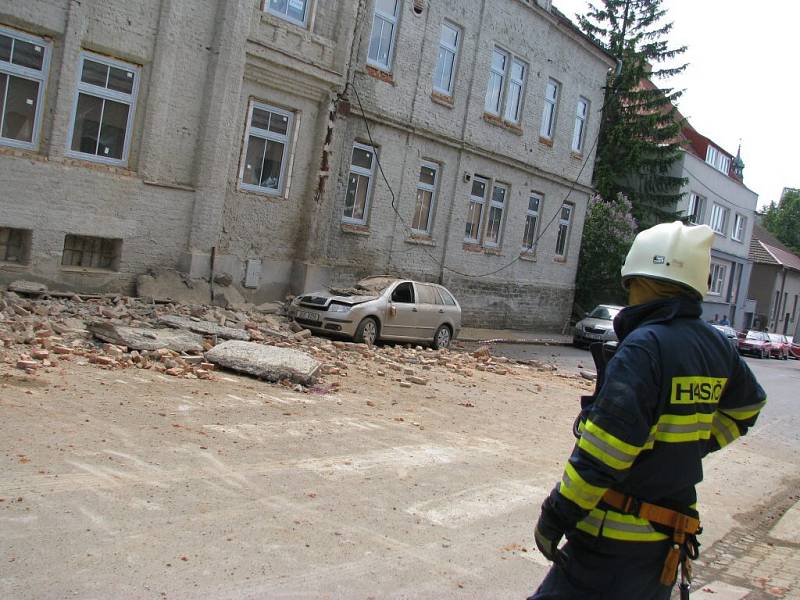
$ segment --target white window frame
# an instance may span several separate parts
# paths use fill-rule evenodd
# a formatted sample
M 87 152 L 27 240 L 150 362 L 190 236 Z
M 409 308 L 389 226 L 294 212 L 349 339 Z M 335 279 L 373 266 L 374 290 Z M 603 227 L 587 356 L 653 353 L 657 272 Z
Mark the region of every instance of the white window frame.
M 248 110 L 247 126 L 245 131 L 244 148 L 239 174 L 239 187 L 244 190 L 272 196 L 283 196 L 287 166 L 291 161 L 291 146 L 295 115 L 288 111 L 261 102 L 251 101 Z M 247 153 L 251 135 L 264 140 L 278 142 L 284 144 L 284 154 L 282 158 L 278 184 L 277 188 L 270 188 L 244 182 L 244 173 L 246 166 Z M 252 126 L 253 113 L 255 109 L 263 110 L 283 116 L 288 117 L 287 128 L 287 133 L 284 135 Z
M 65 155 L 71 157 L 89 161 L 118 166 L 127 166 L 133 132 L 133 125 L 141 73 L 141 68 L 130 63 L 110 58 L 87 51 L 81 51 L 78 61 L 76 83 Z M 82 93 L 103 99 L 126 104 L 129 106 L 122 156 L 120 159 L 108 158 L 98 155 L 81 152 L 72 149 L 72 144 L 77 115 L 78 102 L 80 93 Z M 85 59 L 109 66 L 133 72 L 134 76 L 134 84 L 130 94 L 123 93 L 83 82 L 81 78 Z M 100 124 L 102 128 L 102 114 Z M 100 132 L 98 130 L 98 141 Z
M 444 20 L 440 32 L 440 38 L 435 69 L 434 70 L 434 78 L 439 68 L 443 56 L 452 55 L 452 64 L 450 78 L 445 88 L 434 79 L 433 88 L 435 92 L 448 96 L 452 96 L 453 94 L 458 57 L 458 52 L 461 40 L 462 32 L 461 28 L 449 21 Z M 456 41 L 455 45 L 451 45 L 444 40 L 444 33 L 446 27 L 456 33 Z M 442 75 L 445 71 L 442 67 Z
M 490 71 L 485 98 L 484 111 L 488 114 L 498 117 L 502 117 L 505 122 L 517 125 L 521 122 L 528 70 L 528 63 L 512 53 L 498 46 L 494 46 L 492 56 L 496 53 L 504 57 L 504 64 L 502 72 L 494 66 L 494 61 L 490 61 Z M 490 85 L 495 77 L 499 78 L 499 93 L 496 106 L 490 106 L 490 92 L 494 87 Z M 516 86 L 519 90 L 519 95 L 514 106 L 511 101 L 511 88 Z M 513 65 L 519 65 L 522 69 L 522 79 L 513 77 Z
M 4 107 L 8 92 L 10 77 L 17 77 L 35 81 L 39 84 L 38 89 L 37 102 L 32 134 L 30 142 L 2 137 L 2 130 L 4 115 L 0 113 L 0 145 L 33 150 L 38 149 L 43 109 L 44 94 L 49 71 L 51 44 L 42 38 L 0 26 L 0 33 L 12 39 L 12 54 L 9 58 L 9 62 L 0 61 L 0 72 L 8 76 L 5 92 L 6 97 L 0 103 L 0 107 Z M 13 39 L 17 39 L 42 47 L 44 53 L 41 71 L 13 64 L 11 60 L 13 56 Z
M 712 211 L 709 225 L 715 233 L 723 236 L 727 236 L 726 229 L 727 231 L 729 209 L 723 205 L 716 203 L 712 203 Z
M 705 162 L 713 167 L 717 170 L 726 175 L 728 175 L 730 169 L 731 159 L 719 149 L 709 144 L 707 147 L 707 153 Z
M 692 192 L 690 195 L 689 204 L 687 210 L 687 220 L 691 223 L 696 224 L 700 224 L 703 222 L 706 200 L 704 196 Z M 694 215 L 695 219 L 692 218 Z
M 471 243 L 475 244 L 480 243 L 481 236 L 483 228 L 483 222 L 485 218 L 485 208 L 487 199 L 486 196 L 478 197 L 471 192 L 475 182 L 478 181 L 483 182 L 485 186 L 485 193 L 488 194 L 491 189 L 491 184 L 490 179 L 478 176 L 474 176 L 470 188 L 470 192 L 467 216 L 469 214 L 473 204 L 478 204 L 481 208 L 480 215 L 478 221 L 478 226 L 475 237 L 470 237 L 465 234 L 464 241 L 467 243 Z
M 548 140 L 553 140 L 557 116 L 561 84 L 553 78 L 549 78 L 546 84 L 544 98 L 544 103 L 539 135 Z M 554 93 L 551 99 L 549 92 L 552 85 Z
M 367 48 L 367 64 L 386 72 L 391 72 L 400 10 L 403 0 L 395 0 L 395 9 L 394 14 L 386 13 L 378 9 L 377 0 L 375 0 L 373 15 L 372 27 Z M 372 34 L 378 21 L 380 21 L 391 24 L 392 28 L 386 64 L 384 64 L 375 59 L 370 58 Z
M 282 19 L 300 26 L 304 28 L 307 26 L 309 12 L 310 14 L 312 0 L 301 0 L 304 4 L 304 18 L 301 20 L 296 19 L 288 15 L 288 4 L 293 0 L 287 0 L 287 9 L 286 13 L 281 13 L 280 11 L 276 10 L 271 7 L 271 0 L 263 0 L 263 11 Z
M 709 291 L 709 295 L 722 296 L 725 281 L 726 265 L 711 261 L 711 271 Z
M 567 255 L 569 240 L 571 229 L 571 221 L 574 210 L 574 205 L 566 202 L 559 207 L 559 219 L 556 239 L 555 256 L 559 259 L 565 259 Z M 558 245 L 561 238 L 562 227 L 564 232 L 563 241 L 563 247 L 562 252 L 559 252 Z M 563 215 L 564 208 L 568 210 L 568 215 L 565 219 Z
M 575 127 L 573 133 L 572 146 L 572 150 L 577 153 L 582 153 L 585 142 L 586 132 L 588 121 L 590 103 L 589 100 L 582 96 L 577 100 L 576 108 Z
M 430 235 L 432 227 L 432 221 L 437 198 L 436 192 L 439 181 L 439 176 L 440 164 L 429 161 L 421 161 L 420 166 L 420 176 L 422 168 L 427 168 L 432 170 L 434 174 L 434 181 L 432 185 L 422 182 L 418 175 L 416 191 L 426 191 L 431 193 L 431 199 L 426 220 L 427 228 L 423 229 L 413 228 L 413 215 L 412 218 L 412 232 Z M 414 214 L 416 214 L 417 207 L 417 203 L 415 202 Z
M 527 63 L 515 56 L 512 56 L 508 68 L 508 73 L 505 97 L 504 121 L 514 124 L 520 124 L 524 102 L 525 88 L 525 83 L 527 76 L 528 67 Z M 512 112 L 511 92 L 514 87 L 519 88 L 519 94 Z M 513 77 L 514 65 L 520 65 L 522 69 L 522 78 L 520 79 Z
M 523 231 L 522 250 L 525 252 L 532 252 L 537 244 L 537 235 L 540 221 L 539 217 L 542 209 L 543 199 L 543 195 L 533 192 L 529 193 L 529 201 L 526 209 L 525 222 L 525 227 Z M 526 241 L 530 219 L 535 220 L 531 232 L 531 244 L 527 246 Z M 537 208 L 534 210 L 530 208 L 530 199 L 537 199 Z
M 375 148 L 370 145 L 354 142 L 351 151 L 351 160 L 348 175 L 348 180 L 350 174 L 355 174 L 364 176 L 368 178 L 368 182 L 364 208 L 363 219 L 358 219 L 344 215 L 344 209 L 342 215 L 342 223 L 358 225 L 366 225 L 368 220 L 371 204 L 374 181 L 374 177 L 377 159 L 377 152 Z M 358 149 L 372 153 L 372 159 L 370 169 L 363 168 L 352 163 L 352 149 Z M 345 189 L 345 198 L 347 192 Z
M 736 240 L 734 241 L 742 242 L 744 237 L 744 233 L 746 226 L 746 219 L 743 215 L 739 213 L 735 213 L 733 228 L 731 234 L 731 239 Z
M 494 182 L 491 187 L 491 191 L 489 198 L 488 210 L 486 211 L 483 238 L 483 246 L 490 248 L 498 248 L 502 243 L 502 239 L 505 211 L 509 197 L 509 186 L 506 184 Z M 491 215 L 493 210 L 499 210 L 500 214 L 498 225 L 496 241 L 488 241 L 487 236 L 491 220 Z M 504 190 L 503 201 L 501 202 L 495 200 L 495 191 L 499 189 Z
M 510 54 L 501 48 L 494 46 L 492 50 L 492 59 L 490 62 L 490 71 L 486 94 L 485 98 L 484 109 L 486 113 L 499 117 L 503 112 L 506 83 L 506 75 L 510 61 Z M 490 85 L 495 77 L 499 77 L 499 94 L 495 105 L 490 106 L 490 92 L 494 87 Z M 504 57 L 503 69 L 499 70 L 494 65 L 494 57 L 495 53 Z

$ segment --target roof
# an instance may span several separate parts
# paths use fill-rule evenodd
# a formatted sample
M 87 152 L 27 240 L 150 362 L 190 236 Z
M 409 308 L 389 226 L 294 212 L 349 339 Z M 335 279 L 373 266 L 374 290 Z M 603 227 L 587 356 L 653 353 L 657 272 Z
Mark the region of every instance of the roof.
M 749 257 L 754 263 L 761 264 L 777 265 L 800 272 L 800 258 L 768 232 L 764 227 L 755 222 L 753 230 L 749 253 Z

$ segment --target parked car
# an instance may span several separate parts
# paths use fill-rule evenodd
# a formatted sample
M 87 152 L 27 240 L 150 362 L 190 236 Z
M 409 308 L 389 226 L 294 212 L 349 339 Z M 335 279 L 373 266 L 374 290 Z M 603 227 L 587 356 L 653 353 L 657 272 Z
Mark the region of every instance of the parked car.
M 781 334 L 773 333 L 767 333 L 771 344 L 770 357 L 786 360 L 788 360 L 789 354 L 789 349 L 790 345 L 786 336 Z
M 738 348 L 739 341 L 737 331 L 733 328 L 729 326 L 723 325 L 713 324 L 712 326 L 716 329 L 723 333 L 727 339 L 734 349 Z
M 413 281 L 385 276 L 376 276 L 361 280 L 353 288 L 339 289 L 306 293 L 295 298 L 289 307 L 289 315 L 299 324 L 315 333 L 331 333 L 349 337 L 358 342 L 372 344 L 379 340 L 412 341 L 432 344 L 434 348 L 446 348 L 458 334 L 461 327 L 461 308 L 453 294 L 441 285 Z
M 614 305 L 605 305 L 603 304 L 596 307 L 574 326 L 573 345 L 580 347 L 587 346 L 594 342 L 616 341 L 617 337 L 613 327 L 613 321 L 616 316 L 623 307 Z
M 787 340 L 789 341 L 789 354 L 790 358 L 792 358 L 796 360 L 800 359 L 800 344 L 794 342 L 793 336 L 787 336 Z
M 754 330 L 749 330 L 743 339 L 739 339 L 739 350 L 740 354 L 751 354 L 760 358 L 769 358 L 771 353 L 771 343 L 768 334 L 765 332 Z

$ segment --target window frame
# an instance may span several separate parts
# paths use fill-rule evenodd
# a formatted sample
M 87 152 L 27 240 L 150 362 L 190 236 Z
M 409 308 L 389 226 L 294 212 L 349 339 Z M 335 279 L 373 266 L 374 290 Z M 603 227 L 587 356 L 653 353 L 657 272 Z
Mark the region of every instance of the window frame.
M 579 96 L 576 106 L 575 126 L 574 128 L 571 147 L 573 152 L 582 154 L 585 143 L 586 131 L 588 124 L 588 119 L 590 108 L 590 101 L 583 96 Z M 580 109 L 581 105 L 585 106 L 583 115 L 581 115 Z M 577 144 L 576 141 L 576 133 L 577 135 Z
M 536 247 L 537 243 L 537 235 L 540 223 L 540 216 L 544 199 L 542 194 L 535 192 L 530 192 L 525 217 L 525 227 L 523 231 L 523 238 L 521 247 L 523 252 L 532 253 Z M 535 219 L 531 234 L 531 245 L 526 245 L 527 234 L 529 230 L 528 223 L 531 218 Z M 530 201 L 535 198 L 537 201 L 537 207 L 535 211 L 530 208 Z
M 744 232 L 746 228 L 746 218 L 740 213 L 736 212 L 734 218 L 733 226 L 731 233 L 731 239 L 738 242 L 742 242 L 744 237 Z
M 567 256 L 568 250 L 569 239 L 571 231 L 571 223 L 574 212 L 575 205 L 568 202 L 563 202 L 559 208 L 558 225 L 556 240 L 555 255 L 556 259 L 561 260 L 565 260 Z M 558 246 L 561 239 L 562 226 L 566 229 L 563 238 L 563 247 L 562 252 L 559 252 Z M 563 211 L 566 208 L 569 212 L 568 217 L 564 220 Z
M 450 97 L 454 95 L 455 78 L 458 59 L 458 53 L 462 37 L 462 28 L 448 20 L 443 20 L 440 31 L 440 35 L 436 63 L 434 69 L 434 75 L 433 88 L 434 92 Z M 436 74 L 439 67 L 440 52 L 443 51 L 453 55 L 450 80 L 448 88 L 444 88 L 438 85 L 435 79 Z M 455 46 L 451 46 L 444 41 L 443 34 L 446 27 L 456 32 L 456 42 Z
M 715 233 L 723 236 L 727 236 L 728 215 L 730 211 L 729 208 L 719 203 L 713 202 L 710 220 L 709 224 L 711 228 Z M 717 215 L 721 215 L 722 219 L 721 223 L 719 223 L 720 229 L 717 228 Z
M 725 277 L 728 266 L 717 262 L 711 261 L 710 282 L 708 295 L 722 296 L 724 289 Z M 716 286 L 719 289 L 715 289 Z
M 311 5 L 313 0 L 302 0 L 304 3 L 304 16 L 303 20 L 298 20 L 288 15 L 288 5 L 291 0 L 287 0 L 287 13 L 283 14 L 278 11 L 271 8 L 271 0 L 263 0 L 262 8 L 263 12 L 273 15 L 278 18 L 302 27 L 307 29 L 308 23 L 308 18 L 311 11 Z
M 353 217 L 347 217 L 344 213 L 344 206 L 342 214 L 342 223 L 356 225 L 366 225 L 369 218 L 375 176 L 375 171 L 377 159 L 377 149 L 369 145 L 354 141 L 351 150 L 351 159 L 348 174 L 348 181 L 350 175 L 354 173 L 368 178 L 367 190 L 365 200 L 363 219 L 357 219 Z M 353 164 L 352 155 L 355 148 L 372 153 L 371 166 L 369 170 Z M 345 190 L 345 207 L 346 203 L 347 190 Z
M 545 89 L 543 110 L 539 133 L 540 137 L 550 141 L 554 140 L 558 109 L 560 97 L 561 83 L 552 78 L 548 78 Z M 555 96 L 552 100 L 548 96 L 548 92 L 551 84 L 553 85 L 555 92 Z M 549 108 L 549 117 L 546 121 L 545 117 L 548 113 Z M 547 129 L 544 128 L 547 122 Z
M 491 182 L 489 178 L 476 175 L 472 177 L 469 199 L 467 216 L 469 216 L 473 203 L 480 205 L 481 209 L 478 220 L 477 229 L 475 237 L 468 237 L 465 231 L 464 242 L 470 244 L 480 244 L 483 230 L 483 223 L 485 216 L 485 208 L 488 200 L 486 195 L 479 197 L 474 195 L 472 191 L 476 181 L 482 181 L 485 185 L 485 193 L 488 194 L 491 188 Z
M 62 246 L 61 260 L 59 264 L 60 268 L 66 270 L 76 270 L 104 272 L 119 272 L 122 255 L 122 248 L 123 240 L 119 238 L 110 238 L 94 235 L 87 235 L 71 233 L 65 233 L 64 240 Z M 79 250 L 72 248 L 67 248 L 68 243 L 72 237 L 73 241 L 80 241 L 81 244 L 92 243 L 98 243 L 99 250 L 96 254 L 93 249 L 88 251 L 88 256 L 97 255 L 101 258 L 105 256 L 102 252 L 103 247 L 107 245 L 111 246 L 110 262 L 108 266 L 101 266 L 77 264 L 65 264 L 66 252 L 74 253 L 80 251 L 82 259 L 87 250 L 83 248 Z
M 141 67 L 127 62 L 111 58 L 88 51 L 82 50 L 79 55 L 78 66 L 70 123 L 67 139 L 65 156 L 93 162 L 117 166 L 126 167 L 128 163 L 133 133 L 133 127 L 141 75 Z M 72 149 L 73 136 L 76 123 L 79 97 L 81 93 L 114 102 L 123 103 L 129 105 L 122 156 L 120 159 L 108 158 L 95 154 L 86 153 Z M 88 60 L 134 73 L 134 84 L 130 94 L 116 91 L 83 82 L 81 79 L 85 60 Z M 102 128 L 102 116 L 101 118 L 98 139 Z
M 499 248 L 502 244 L 502 238 L 504 222 L 509 195 L 510 185 L 493 180 L 491 188 L 491 193 L 488 199 L 488 209 L 485 215 L 485 226 L 483 227 L 482 246 L 489 248 Z M 491 221 L 491 214 L 494 209 L 500 210 L 500 218 L 498 224 L 496 241 L 489 241 L 487 238 Z M 504 191 L 503 199 L 502 203 L 495 200 L 495 191 L 499 189 Z
M 38 82 L 37 102 L 30 142 L 2 137 L 2 127 L 4 120 L 4 114 L 0 112 L 0 145 L 23 149 L 35 150 L 39 148 L 45 89 L 49 75 L 49 71 L 52 48 L 52 44 L 46 39 L 0 25 L 0 33 L 12 39 L 12 50 L 8 62 L 0 61 L 0 72 L 7 76 L 6 88 L 4 94 L 3 102 L 0 102 L 0 107 L 5 107 L 7 97 L 10 78 L 15 77 Z M 41 71 L 27 67 L 16 65 L 11 62 L 13 55 L 13 42 L 14 38 L 43 48 L 42 67 Z
M 526 87 L 525 84 L 527 78 L 528 68 L 528 64 L 517 56 L 511 55 L 511 59 L 508 68 L 507 79 L 505 88 L 504 100 L 503 119 L 507 122 L 515 125 L 519 125 L 522 119 L 522 114 Z M 511 91 L 513 85 L 519 86 L 519 94 L 516 103 L 515 116 L 509 115 Z M 513 77 L 513 69 L 515 64 L 522 66 L 522 79 L 518 80 Z
M 505 58 L 503 72 L 495 68 L 493 59 L 490 63 L 490 69 L 484 102 L 484 113 L 496 117 L 510 124 L 519 126 L 522 120 L 522 114 L 523 110 L 529 64 L 518 55 L 494 44 L 492 51 L 492 60 L 496 52 Z M 494 74 L 500 78 L 500 87 L 496 110 L 488 106 L 490 87 Z M 516 105 L 515 115 L 509 115 L 511 90 L 512 85 L 518 86 L 520 90 Z M 522 69 L 522 80 L 512 77 L 514 64 L 520 65 Z
M 495 116 L 499 118 L 504 112 L 505 101 L 504 100 L 507 81 L 508 66 L 511 58 L 511 54 L 505 50 L 495 45 L 492 49 L 492 59 L 490 62 L 490 70 L 484 105 L 484 111 L 488 114 Z M 488 104 L 490 99 L 489 94 L 490 89 L 489 85 L 492 81 L 494 75 L 499 76 L 500 80 L 499 87 L 499 94 L 497 98 L 496 108 L 490 108 Z M 496 54 L 504 56 L 503 70 L 499 71 L 494 65 L 494 55 Z
M 252 99 L 249 104 L 244 138 L 244 142 L 238 180 L 240 190 L 277 197 L 282 197 L 286 193 L 285 186 L 288 166 L 291 161 L 292 146 L 296 115 L 289 111 Z M 244 182 L 244 172 L 246 167 L 247 155 L 251 135 L 266 141 L 272 141 L 284 144 L 284 153 L 281 163 L 278 185 L 276 189 L 269 188 Z M 253 113 L 257 109 L 288 117 L 287 130 L 286 136 L 252 126 Z
M 414 206 L 414 214 L 412 217 L 411 228 L 413 232 L 419 234 L 430 235 L 432 230 L 434 210 L 437 199 L 437 190 L 440 178 L 439 174 L 441 167 L 438 163 L 426 160 L 420 161 L 420 172 L 417 179 L 416 189 L 417 193 L 420 191 L 427 191 L 431 193 L 431 198 L 426 221 L 427 229 L 414 228 L 414 218 L 416 215 L 419 195 Z M 421 182 L 421 176 L 423 167 L 433 170 L 434 174 L 434 182 L 432 185 Z
M 690 194 L 689 204 L 687 208 L 687 220 L 695 225 L 703 223 L 704 214 L 706 202 L 706 198 L 699 194 L 692 192 Z M 699 205 L 699 211 L 694 210 Z M 691 219 L 696 214 L 696 220 Z
M 388 73 L 392 72 L 393 61 L 398 27 L 400 15 L 400 9 L 403 0 L 395 0 L 395 10 L 393 16 L 378 9 L 378 0 L 374 0 L 373 9 L 373 19 L 367 46 L 367 64 L 375 68 Z M 370 58 L 370 52 L 372 45 L 372 37 L 375 27 L 375 23 L 377 19 L 381 19 L 392 24 L 392 29 L 387 56 L 387 64 L 382 64 L 376 59 Z

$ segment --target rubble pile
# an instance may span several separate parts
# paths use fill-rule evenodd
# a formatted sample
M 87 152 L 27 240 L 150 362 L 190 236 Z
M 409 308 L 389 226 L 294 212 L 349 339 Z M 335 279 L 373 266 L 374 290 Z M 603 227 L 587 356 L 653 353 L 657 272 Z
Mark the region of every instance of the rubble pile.
M 478 373 L 490 373 L 501 376 L 518 374 L 530 370 L 555 370 L 554 366 L 496 356 L 485 346 L 471 353 L 458 350 L 435 350 L 420 346 L 384 344 L 373 346 L 316 337 L 287 318 L 283 303 L 268 303 L 258 306 L 239 304 L 226 308 L 204 304 L 185 304 L 112 294 L 82 295 L 48 291 L 46 287 L 29 282 L 16 282 L 0 293 L 0 361 L 30 373 L 43 369 L 55 369 L 66 363 L 89 364 L 108 369 L 151 369 L 171 376 L 192 379 L 214 379 L 216 365 L 289 385 L 313 386 L 320 375 L 346 378 L 352 369 L 393 382 L 404 388 L 428 385 L 434 378 L 450 381 L 467 381 Z M 341 379 L 327 383 L 326 389 L 335 390 L 342 384 Z

